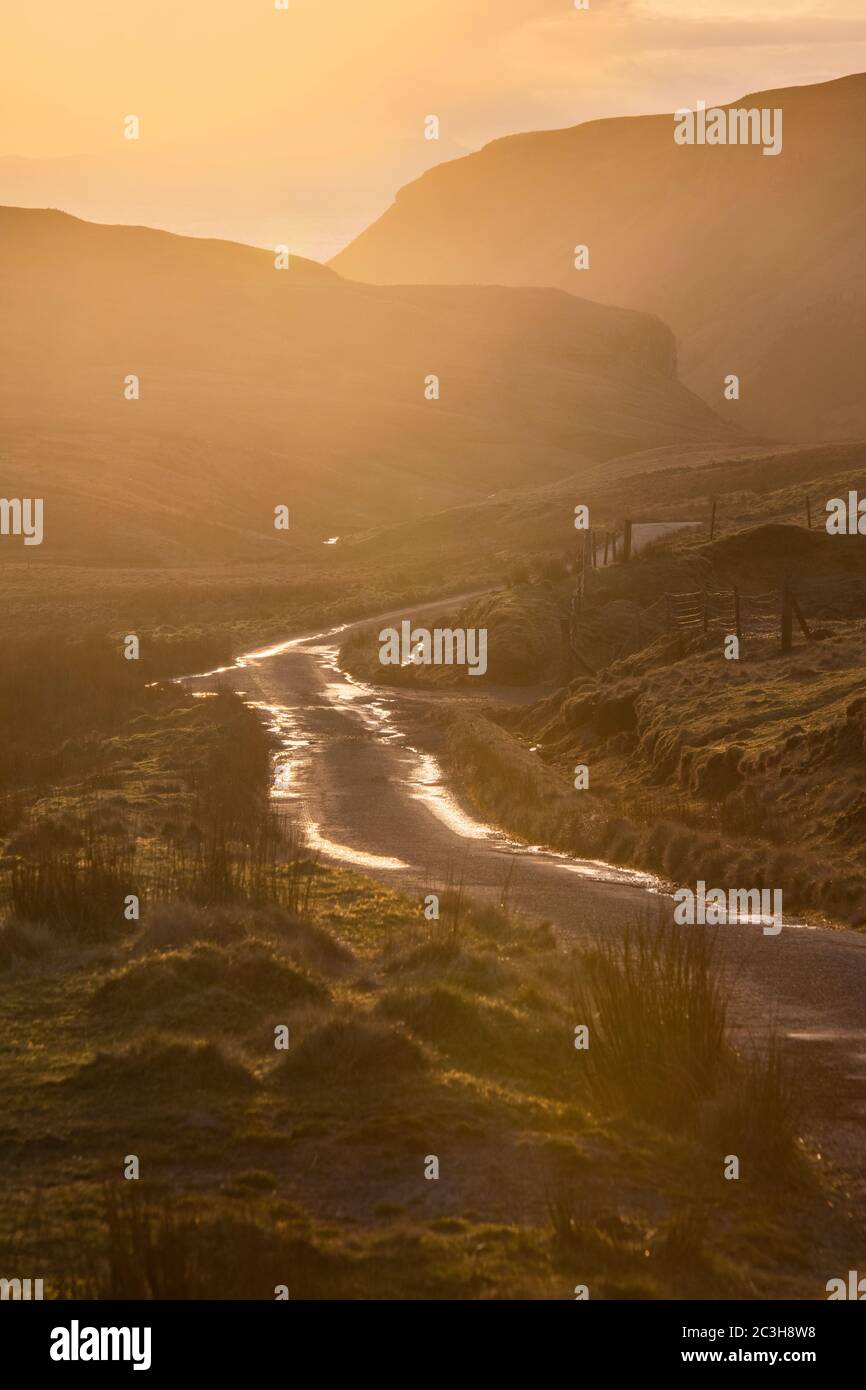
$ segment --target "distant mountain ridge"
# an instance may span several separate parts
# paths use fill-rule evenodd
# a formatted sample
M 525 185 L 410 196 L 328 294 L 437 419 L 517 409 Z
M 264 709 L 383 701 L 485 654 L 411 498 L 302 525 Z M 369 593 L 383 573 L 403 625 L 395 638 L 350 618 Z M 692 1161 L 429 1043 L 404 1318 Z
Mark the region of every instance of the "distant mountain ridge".
M 743 428 L 784 440 L 866 437 L 866 401 L 860 368 L 866 349 L 866 269 L 862 255 L 866 193 L 866 73 L 829 82 L 751 94 L 727 106 L 782 109 L 784 142 L 778 156 L 765 158 L 759 145 L 675 145 L 673 115 L 603 119 L 563 130 L 522 134 L 496 140 L 475 154 L 437 166 L 399 191 L 393 206 L 329 263 L 341 274 L 372 282 L 478 283 L 548 285 L 603 302 L 625 305 L 659 315 L 676 333 L 682 380 Z M 725 402 L 722 382 L 731 373 L 741 377 L 741 400 Z M 590 269 L 574 269 L 576 245 L 589 246 Z
M 8 348 L 0 398 L 4 428 L 2 492 L 6 495 L 45 497 L 45 543 L 27 551 L 28 562 L 52 556 L 96 563 L 139 564 L 285 555 L 359 528 L 385 524 L 478 499 L 501 488 L 546 482 L 635 449 L 736 438 L 734 431 L 677 381 L 673 336 L 657 318 L 577 299 L 554 289 L 366 285 L 347 282 L 332 269 L 291 256 L 289 270 L 275 269 L 274 254 L 233 243 L 186 238 L 145 228 L 88 224 L 56 211 L 0 208 L 0 286 Z M 290 509 L 290 535 L 275 534 L 272 517 L 278 504 Z M 125 399 L 124 383 L 131 373 L 140 380 L 140 399 Z M 426 398 L 435 375 L 440 398 Z

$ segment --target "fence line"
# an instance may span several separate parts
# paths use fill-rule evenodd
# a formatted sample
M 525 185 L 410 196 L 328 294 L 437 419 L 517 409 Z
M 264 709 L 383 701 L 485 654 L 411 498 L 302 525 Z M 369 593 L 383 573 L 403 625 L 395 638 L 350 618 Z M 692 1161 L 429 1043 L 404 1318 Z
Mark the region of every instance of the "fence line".
M 654 637 L 662 630 L 682 636 L 723 632 L 727 635 L 736 635 L 741 644 L 749 640 L 779 639 L 782 653 L 792 650 L 795 620 L 806 641 L 814 638 L 799 602 L 787 584 L 779 589 L 744 595 L 737 588 L 666 592 L 652 604 L 645 607 L 635 606 L 635 628 L 632 641 L 626 640 L 626 649 L 639 650 L 647 636 Z M 585 578 L 582 573 L 576 577 L 569 618 L 562 617 L 563 643 L 574 661 L 596 674 L 580 651 L 578 626 L 581 620 Z M 651 615 L 663 622 L 649 621 Z
M 793 623 L 795 618 L 806 640 L 812 640 L 812 634 L 798 600 L 787 584 L 778 589 L 756 594 L 743 594 L 735 587 L 719 590 L 704 589 L 684 592 L 667 592 L 668 630 L 684 632 L 699 630 L 706 634 L 712 629 L 722 628 L 742 641 L 746 638 L 771 637 L 778 633 L 783 652 L 790 651 L 793 640 Z

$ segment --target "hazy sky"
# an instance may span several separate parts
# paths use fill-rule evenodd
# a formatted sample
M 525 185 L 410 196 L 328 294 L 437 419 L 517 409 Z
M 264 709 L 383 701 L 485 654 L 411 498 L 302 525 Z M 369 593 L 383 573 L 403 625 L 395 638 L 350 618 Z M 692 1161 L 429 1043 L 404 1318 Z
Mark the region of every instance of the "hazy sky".
M 387 206 L 398 186 L 430 166 L 513 131 L 570 125 L 598 116 L 664 111 L 702 99 L 719 103 L 761 88 L 816 81 L 866 69 L 866 3 L 862 0 L 590 0 L 589 11 L 575 11 L 573 0 L 291 0 L 285 12 L 261 0 L 0 0 L 3 81 L 0 87 L 0 201 L 56 205 L 98 220 L 135 221 L 203 235 L 221 235 L 268 245 L 286 241 L 293 250 L 325 258 Z M 124 141 L 121 122 L 128 113 L 140 116 L 141 140 Z M 424 118 L 434 113 L 442 123 L 439 142 L 424 140 Z

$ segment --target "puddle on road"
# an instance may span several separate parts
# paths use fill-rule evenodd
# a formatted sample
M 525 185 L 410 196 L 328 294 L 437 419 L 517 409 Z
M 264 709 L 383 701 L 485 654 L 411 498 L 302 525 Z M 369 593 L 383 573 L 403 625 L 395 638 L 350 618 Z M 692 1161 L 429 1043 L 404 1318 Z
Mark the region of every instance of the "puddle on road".
M 512 843 L 495 828 L 475 820 L 461 809 L 442 781 L 438 763 L 432 755 L 422 753 L 407 744 L 406 753 L 412 756 L 413 766 L 405 783 L 413 799 L 422 803 L 447 827 L 462 838 L 493 841 L 506 848 L 512 848 Z
M 312 821 L 306 821 L 304 825 L 305 838 L 309 846 L 328 857 L 344 863 L 373 870 L 384 870 L 393 871 L 411 868 L 408 863 L 398 858 L 378 855 L 334 842 L 322 835 L 317 824 Z
M 812 1030 L 790 1031 L 786 1034 L 789 1038 L 802 1041 L 821 1042 L 857 1041 L 862 1042 L 866 1039 L 866 1030 L 844 1030 L 840 1029 L 822 1030 Z
M 588 879 L 627 885 L 642 888 L 652 893 L 659 894 L 663 892 L 661 882 L 658 877 L 646 872 L 610 864 L 604 861 L 592 860 L 577 860 L 564 856 L 557 865 L 562 869 Z M 539 847 L 539 852 L 549 857 L 553 852 Z

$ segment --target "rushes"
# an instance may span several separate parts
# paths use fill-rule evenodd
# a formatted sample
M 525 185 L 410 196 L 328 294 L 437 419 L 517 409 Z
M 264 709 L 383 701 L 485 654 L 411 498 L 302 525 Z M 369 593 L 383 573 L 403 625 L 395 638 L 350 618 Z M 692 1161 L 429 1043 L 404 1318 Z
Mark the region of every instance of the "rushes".
M 620 942 L 602 938 L 585 961 L 581 978 L 575 987 L 576 1018 L 589 1025 L 591 1042 L 587 1055 L 586 1077 L 593 1097 L 608 1104 L 617 1098 L 643 1117 L 681 1121 L 698 1099 L 715 1093 L 729 1051 L 726 1039 L 726 1000 L 714 963 L 712 942 L 702 933 L 685 934 L 668 927 L 653 931 L 627 930 Z
M 133 1189 L 119 1197 L 106 1187 L 104 1199 L 105 1253 L 76 1252 L 67 1263 L 67 1277 L 60 1296 L 96 1299 L 273 1299 L 283 1289 L 300 1298 L 338 1297 L 346 1294 L 346 1265 L 321 1252 L 309 1238 L 304 1220 L 277 1225 L 260 1223 L 258 1211 L 242 1211 L 236 1217 L 179 1209 L 174 1194 L 160 1193 L 147 1199 Z
M 93 818 L 85 818 L 72 838 L 46 837 L 25 856 L 18 857 L 7 872 L 4 895 L 14 920 L 42 924 L 80 943 L 95 942 L 120 933 L 130 925 L 124 910 L 131 894 L 141 901 L 185 900 L 205 906 L 241 903 L 257 906 L 278 905 L 299 916 L 308 913 L 315 863 L 305 856 L 294 824 L 265 805 L 241 837 L 237 837 L 223 818 L 215 817 L 193 837 L 140 847 L 133 832 L 100 830 Z
M 720 1154 L 734 1153 L 745 1163 L 749 1178 L 773 1182 L 780 1172 L 802 1172 L 802 1154 L 796 1140 L 796 1103 L 790 1075 L 777 1038 L 741 1053 L 735 1049 L 728 1030 L 727 999 L 715 959 L 714 941 L 705 934 L 666 926 L 655 930 L 627 930 L 620 942 L 601 938 L 593 952 L 580 961 L 581 977 L 572 987 L 576 1018 L 590 1026 L 590 1042 L 583 1070 L 591 1102 L 607 1112 L 625 1108 L 636 1117 L 679 1131 L 686 1130 Z
M 87 818 L 73 843 L 58 843 L 57 838 L 45 840 L 27 857 L 13 862 L 8 881 L 8 901 L 14 917 L 26 922 L 45 924 L 81 941 L 94 941 L 103 937 L 123 921 L 124 896 L 136 891 L 134 872 L 135 842 L 124 834 L 100 832 L 93 819 Z
M 739 1059 L 716 1105 L 704 1120 L 705 1137 L 719 1146 L 726 1143 L 747 1164 L 750 1171 L 773 1180 L 784 1174 L 790 1179 L 806 1176 L 803 1149 L 796 1143 L 799 1105 L 790 1072 L 786 1066 L 778 1038 L 771 1038 L 768 1045 Z
M 0 877 L 0 899 L 15 922 L 42 925 L 69 942 L 92 943 L 123 934 L 139 918 L 148 902 L 182 900 L 205 906 L 242 903 L 257 907 L 277 905 L 295 914 L 307 913 L 315 864 L 305 856 L 295 825 L 269 801 L 271 738 L 234 693 L 220 693 L 208 711 L 208 722 L 184 748 L 190 761 L 181 773 L 190 790 L 176 804 L 179 814 L 160 832 L 124 807 L 104 802 L 95 793 L 51 818 L 35 819 L 19 826 Z M 188 698 L 178 693 L 181 712 Z
M 296 827 L 286 816 L 263 804 L 240 836 L 223 817 L 216 817 L 191 841 L 174 840 L 163 847 L 149 884 L 150 895 L 157 900 L 186 899 L 204 906 L 243 902 L 254 906 L 279 905 L 296 914 L 305 915 L 308 911 L 314 876 L 315 861 L 305 855 Z

